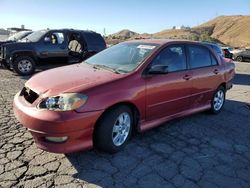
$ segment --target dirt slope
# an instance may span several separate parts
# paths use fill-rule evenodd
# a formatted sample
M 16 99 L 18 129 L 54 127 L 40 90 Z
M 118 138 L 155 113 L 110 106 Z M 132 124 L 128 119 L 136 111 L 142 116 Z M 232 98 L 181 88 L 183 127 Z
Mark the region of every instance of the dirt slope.
M 208 30 L 211 37 L 215 38 L 226 44 L 237 47 L 250 47 L 250 16 L 220 16 L 199 26 L 192 28 L 197 31 L 202 30 Z
M 201 35 L 205 35 L 206 40 L 209 36 L 214 41 L 223 43 L 230 46 L 237 47 L 245 47 L 250 48 L 250 16 L 219 16 L 219 17 L 195 27 L 191 28 L 183 29 L 169 29 L 165 30 L 152 34 L 139 34 L 135 32 L 126 29 L 108 36 L 107 39 L 114 43 L 117 43 L 126 40 L 145 38 L 176 38 L 194 40 L 203 40 L 204 36 Z

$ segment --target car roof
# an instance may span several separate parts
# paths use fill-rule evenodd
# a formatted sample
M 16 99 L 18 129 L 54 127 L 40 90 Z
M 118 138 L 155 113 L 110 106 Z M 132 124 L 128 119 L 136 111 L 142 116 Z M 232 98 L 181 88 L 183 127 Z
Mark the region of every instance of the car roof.
M 141 39 L 139 40 L 134 40 L 124 42 L 126 43 L 138 43 L 145 44 L 143 43 L 148 44 L 153 44 L 164 45 L 168 43 L 180 43 L 195 44 L 201 44 L 206 45 L 204 44 L 203 43 L 198 41 L 194 41 L 182 39 Z
M 48 29 L 46 30 L 46 29 L 42 31 L 55 31 L 68 32 L 77 32 L 92 33 L 97 33 L 91 30 L 82 30 L 74 29 L 70 29 L 64 28 L 66 29 Z
M 208 42 L 200 42 L 206 45 L 208 45 L 220 47 L 220 45 L 216 43 Z

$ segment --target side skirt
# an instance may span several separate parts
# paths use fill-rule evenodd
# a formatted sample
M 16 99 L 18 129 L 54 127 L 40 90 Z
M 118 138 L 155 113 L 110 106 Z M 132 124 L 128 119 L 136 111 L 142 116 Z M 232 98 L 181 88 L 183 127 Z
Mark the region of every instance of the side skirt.
M 164 117 L 155 120 L 147 121 L 143 121 L 145 120 L 140 121 L 138 128 L 139 132 L 143 132 L 152 128 L 157 127 L 163 124 L 164 123 L 177 118 L 186 116 L 203 111 L 207 110 L 211 108 L 211 104 L 207 104 L 204 106 L 200 107 L 191 109 L 175 114 L 174 114 L 170 116 Z

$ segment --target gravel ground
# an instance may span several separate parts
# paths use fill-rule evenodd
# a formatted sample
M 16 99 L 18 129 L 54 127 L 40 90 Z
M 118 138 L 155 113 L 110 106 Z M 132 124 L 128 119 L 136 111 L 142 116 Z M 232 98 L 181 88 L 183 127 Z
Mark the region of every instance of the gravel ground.
M 234 87 L 227 94 L 227 100 L 223 111 L 218 115 L 210 115 L 205 112 L 169 122 L 160 127 L 135 136 L 122 152 L 112 155 L 101 153 L 95 150 L 80 152 L 68 155 L 50 153 L 37 149 L 29 132 L 15 119 L 12 109 L 12 102 L 15 93 L 22 88 L 26 78 L 22 78 L 9 71 L 0 68 L 0 187 L 95 187 L 170 187 L 189 187 L 193 188 L 198 187 L 234 187 L 250 187 L 250 104 L 250 63 L 236 63 L 237 73 L 234 82 Z

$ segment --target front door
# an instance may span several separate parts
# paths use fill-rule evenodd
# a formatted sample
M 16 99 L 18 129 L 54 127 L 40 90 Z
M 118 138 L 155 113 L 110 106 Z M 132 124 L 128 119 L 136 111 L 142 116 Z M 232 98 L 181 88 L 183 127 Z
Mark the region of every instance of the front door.
M 64 33 L 60 32 L 49 32 L 44 38 L 41 45 L 37 48 L 39 48 L 40 58 L 43 61 L 50 62 L 54 62 L 67 61 L 68 53 L 67 41 L 65 39 Z
M 168 70 L 168 74 L 156 74 L 149 76 L 146 80 L 146 121 L 154 120 L 154 119 L 173 115 L 184 111 L 188 109 L 190 105 L 189 98 L 191 91 L 191 77 L 187 68 L 185 49 L 184 45 L 171 45 L 162 50 L 157 56 L 151 63 L 150 66 L 155 65 L 166 65 Z

